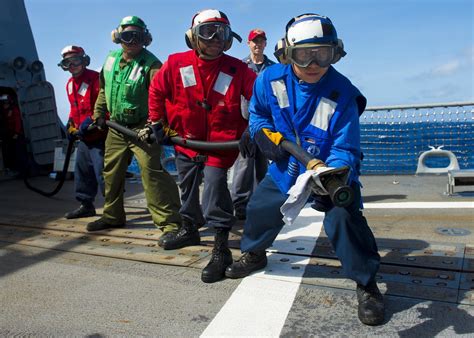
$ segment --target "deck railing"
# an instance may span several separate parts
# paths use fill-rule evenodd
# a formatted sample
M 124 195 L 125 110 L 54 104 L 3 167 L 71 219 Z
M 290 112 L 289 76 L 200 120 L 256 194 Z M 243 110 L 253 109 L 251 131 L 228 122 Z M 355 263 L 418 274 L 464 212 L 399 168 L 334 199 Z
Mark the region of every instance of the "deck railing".
M 419 154 L 433 147 L 441 147 L 452 152 L 456 155 L 461 169 L 474 169 L 474 102 L 455 102 L 449 103 L 368 107 L 360 118 L 361 126 L 361 147 L 364 154 L 361 170 L 363 174 L 415 174 Z M 446 158 L 433 159 L 432 167 L 446 167 Z

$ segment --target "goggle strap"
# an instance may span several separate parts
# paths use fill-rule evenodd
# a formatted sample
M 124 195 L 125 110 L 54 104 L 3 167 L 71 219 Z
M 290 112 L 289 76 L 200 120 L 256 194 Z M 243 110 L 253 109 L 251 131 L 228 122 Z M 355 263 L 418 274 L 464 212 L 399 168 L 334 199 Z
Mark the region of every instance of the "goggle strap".
M 232 31 L 231 34 L 232 37 L 234 38 L 240 43 L 242 42 L 242 38 L 236 33 Z

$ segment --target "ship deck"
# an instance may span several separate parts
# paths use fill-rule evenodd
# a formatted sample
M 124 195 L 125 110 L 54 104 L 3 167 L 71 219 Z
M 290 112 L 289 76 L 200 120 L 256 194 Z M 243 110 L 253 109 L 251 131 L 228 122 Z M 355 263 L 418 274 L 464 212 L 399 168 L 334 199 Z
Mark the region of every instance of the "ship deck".
M 156 244 L 161 232 L 154 228 L 146 206 L 141 184 L 137 181 L 128 181 L 126 187 L 127 228 L 87 233 L 85 226 L 92 218 L 69 220 L 63 218 L 64 213 L 76 207 L 72 181 L 66 181 L 62 190 L 53 198 L 46 198 L 28 190 L 20 180 L 0 180 L 0 298 L 2 302 L 0 313 L 0 335 L 48 335 L 101 336 L 120 335 L 169 337 L 174 336 L 326 336 L 381 335 L 398 336 L 474 335 L 474 187 L 457 187 L 454 196 L 446 195 L 447 176 L 386 175 L 362 177 L 365 214 L 374 233 L 383 260 L 377 277 L 381 291 L 385 294 L 386 322 L 379 327 L 368 327 L 358 322 L 354 283 L 344 277 L 340 264 L 323 230 L 318 237 L 322 215 L 308 207 L 303 210 L 294 225 L 285 227 L 273 246 L 268 250 L 269 264 L 266 269 L 242 280 L 225 280 L 212 284 L 203 284 L 200 279 L 200 271 L 207 264 L 213 243 L 213 230 L 205 227 L 201 229 L 202 245 L 169 251 L 163 250 Z M 239 222 L 233 229 L 230 241 L 235 259 L 240 255 L 239 244 L 243 224 Z M 46 177 L 30 179 L 32 185 L 51 191 L 57 183 Z M 97 207 L 104 203 L 101 199 L 96 202 Z

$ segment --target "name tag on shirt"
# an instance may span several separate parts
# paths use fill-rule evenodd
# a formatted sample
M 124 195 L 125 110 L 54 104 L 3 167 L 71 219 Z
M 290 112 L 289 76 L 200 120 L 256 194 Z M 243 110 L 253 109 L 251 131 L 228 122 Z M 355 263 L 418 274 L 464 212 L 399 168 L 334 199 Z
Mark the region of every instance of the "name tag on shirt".
M 131 72 L 129 76 L 129 80 L 133 81 L 137 81 L 141 75 L 141 74 L 143 67 L 139 66 L 140 65 L 135 65 Z
M 89 86 L 88 84 L 83 82 L 80 87 L 78 91 L 78 94 L 82 96 L 86 96 L 85 95 L 87 91 Z
M 329 121 L 330 121 L 336 109 L 337 103 L 333 101 L 323 97 L 319 102 L 310 124 L 325 131 L 327 131 L 329 125 Z
M 279 107 L 284 108 L 289 107 L 289 101 L 286 86 L 283 80 L 278 80 L 276 81 L 271 81 L 271 85 L 273 93 L 277 99 Z
M 233 77 L 229 75 L 222 72 L 220 72 L 214 86 L 214 91 L 218 92 L 223 95 L 226 95 L 226 93 L 230 86 L 231 80 L 232 82 Z
M 110 56 L 109 56 L 106 61 L 104 65 L 104 70 L 107 71 L 112 71 L 115 61 L 115 58 Z
M 196 85 L 196 80 L 194 72 L 193 67 L 192 65 L 180 68 L 180 72 L 183 85 L 184 89 L 185 88 Z

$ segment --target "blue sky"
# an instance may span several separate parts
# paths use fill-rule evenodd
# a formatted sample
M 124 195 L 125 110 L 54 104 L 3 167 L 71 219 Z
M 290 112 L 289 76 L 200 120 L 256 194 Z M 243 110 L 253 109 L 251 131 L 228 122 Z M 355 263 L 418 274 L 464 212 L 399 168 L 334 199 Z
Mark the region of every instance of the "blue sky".
M 184 32 L 189 28 L 193 15 L 201 9 L 216 8 L 228 14 L 233 30 L 242 36 L 244 41 L 240 44 L 236 41 L 227 53 L 241 59 L 249 53 L 246 41 L 249 30 L 258 27 L 266 30 L 268 41 L 266 53 L 271 59 L 275 42 L 284 35 L 284 28 L 288 20 L 302 13 L 313 12 L 329 16 L 336 27 L 339 37 L 343 40 L 347 54 L 335 67 L 351 79 L 367 97 L 369 106 L 467 101 L 473 101 L 474 11 L 472 0 L 309 0 L 241 0 L 237 1 L 129 0 L 86 0 L 76 1 L 54 0 L 25 0 L 26 6 L 40 59 L 45 64 L 46 78 L 54 85 L 59 117 L 65 122 L 69 108 L 64 88 L 69 75 L 57 66 L 60 56 L 60 51 L 65 45 L 76 44 L 83 46 L 91 58 L 91 69 L 100 69 L 109 51 L 119 47 L 110 40 L 110 33 L 124 16 L 137 15 L 144 19 L 153 37 L 153 42 L 148 48 L 164 62 L 170 53 L 187 50 L 184 40 Z

